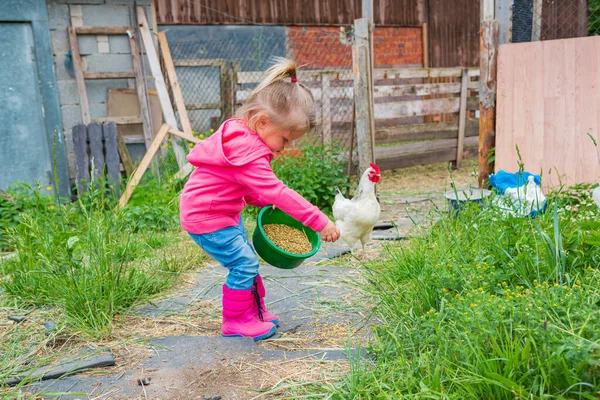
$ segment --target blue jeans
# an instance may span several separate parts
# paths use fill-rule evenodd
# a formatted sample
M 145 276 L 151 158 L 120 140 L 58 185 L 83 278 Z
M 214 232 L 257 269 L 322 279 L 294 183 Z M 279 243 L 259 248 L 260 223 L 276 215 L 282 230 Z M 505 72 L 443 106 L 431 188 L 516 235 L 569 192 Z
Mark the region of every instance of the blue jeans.
M 234 290 L 250 290 L 254 283 L 255 279 L 258 274 L 259 262 L 253 247 L 248 240 L 246 231 L 241 217 L 238 226 L 224 228 L 211 233 L 201 234 L 195 234 L 189 233 L 195 242 L 211 257 L 230 270 L 226 282 L 227 287 Z

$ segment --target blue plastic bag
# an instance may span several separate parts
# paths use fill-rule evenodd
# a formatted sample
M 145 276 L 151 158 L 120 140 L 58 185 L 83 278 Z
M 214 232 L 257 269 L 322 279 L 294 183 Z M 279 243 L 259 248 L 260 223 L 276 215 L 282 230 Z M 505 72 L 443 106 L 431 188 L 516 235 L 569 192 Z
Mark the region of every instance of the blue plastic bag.
M 498 194 L 503 194 L 507 188 L 514 188 L 522 186 L 527 184 L 529 176 L 534 176 L 534 181 L 539 187 L 541 184 L 541 179 L 539 175 L 532 174 L 526 171 L 513 173 L 508 172 L 503 170 L 499 170 L 496 174 L 489 175 L 489 181 L 491 186 L 495 189 Z

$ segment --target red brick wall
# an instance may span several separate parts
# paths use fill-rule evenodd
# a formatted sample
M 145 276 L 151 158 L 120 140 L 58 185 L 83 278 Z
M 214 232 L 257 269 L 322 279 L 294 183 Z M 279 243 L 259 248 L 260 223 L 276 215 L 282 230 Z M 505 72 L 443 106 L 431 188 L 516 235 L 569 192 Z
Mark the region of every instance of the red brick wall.
M 351 37 L 346 38 L 339 27 L 289 27 L 287 31 L 288 41 L 288 46 L 292 51 L 292 55 L 300 65 L 307 64 L 308 67 L 348 67 L 352 66 L 351 43 Z M 375 66 L 405 65 L 421 65 L 423 60 L 422 47 L 422 28 L 388 27 L 375 27 L 374 36 Z

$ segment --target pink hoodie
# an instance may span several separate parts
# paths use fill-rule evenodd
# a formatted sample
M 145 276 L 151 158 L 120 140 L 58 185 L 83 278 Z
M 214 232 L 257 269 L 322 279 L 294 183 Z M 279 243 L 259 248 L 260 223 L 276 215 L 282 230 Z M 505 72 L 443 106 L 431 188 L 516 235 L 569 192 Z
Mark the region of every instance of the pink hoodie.
M 240 213 L 247 203 L 259 207 L 273 204 L 304 224 L 318 232 L 322 230 L 329 220 L 320 210 L 284 184 L 276 177 L 270 166 L 274 154 L 256 133 L 236 119 L 231 119 L 224 122 L 212 136 L 196 145 L 186 158 L 196 168 L 184 188 L 180 202 L 180 218 L 183 229 L 188 232 L 196 234 L 210 233 L 226 227 L 235 226 L 239 223 Z

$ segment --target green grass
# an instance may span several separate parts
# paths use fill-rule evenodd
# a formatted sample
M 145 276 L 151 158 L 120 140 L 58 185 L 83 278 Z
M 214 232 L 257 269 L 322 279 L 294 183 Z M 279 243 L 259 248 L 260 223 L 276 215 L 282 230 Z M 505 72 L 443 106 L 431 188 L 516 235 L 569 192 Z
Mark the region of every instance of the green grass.
M 149 178 L 135 193 L 127 207 L 115 211 L 116 200 L 98 188 L 88 191 L 75 203 L 51 203 L 41 211 L 36 206 L 23 210 L 15 226 L 4 230 L 6 240 L 16 252 L 16 256 L 0 264 L 0 286 L 7 295 L 29 308 L 49 306 L 61 308 L 72 330 L 85 332 L 94 338 L 110 335 L 114 316 L 168 288 L 174 282 L 173 277 L 190 268 L 198 261 L 200 252 L 185 254 L 178 258 L 165 250 L 161 255 L 159 249 L 176 245 L 179 230 L 177 193 Z M 38 198 L 37 192 L 31 192 L 31 197 Z
M 528 219 L 502 215 L 494 209 L 469 208 L 454 218 L 444 213 L 425 235 L 405 244 L 388 247 L 385 260 L 369 265 L 367 291 L 378 299 L 374 312 L 382 323 L 375 327 L 375 340 L 369 350 L 372 358 L 353 362 L 351 372 L 341 384 L 318 389 L 335 398 L 351 399 L 400 398 L 454 399 L 486 399 L 597 398 L 600 387 L 600 250 L 596 236 L 600 229 L 600 213 L 589 197 L 589 187 L 581 187 L 574 191 L 551 197 L 548 211 L 538 218 Z

